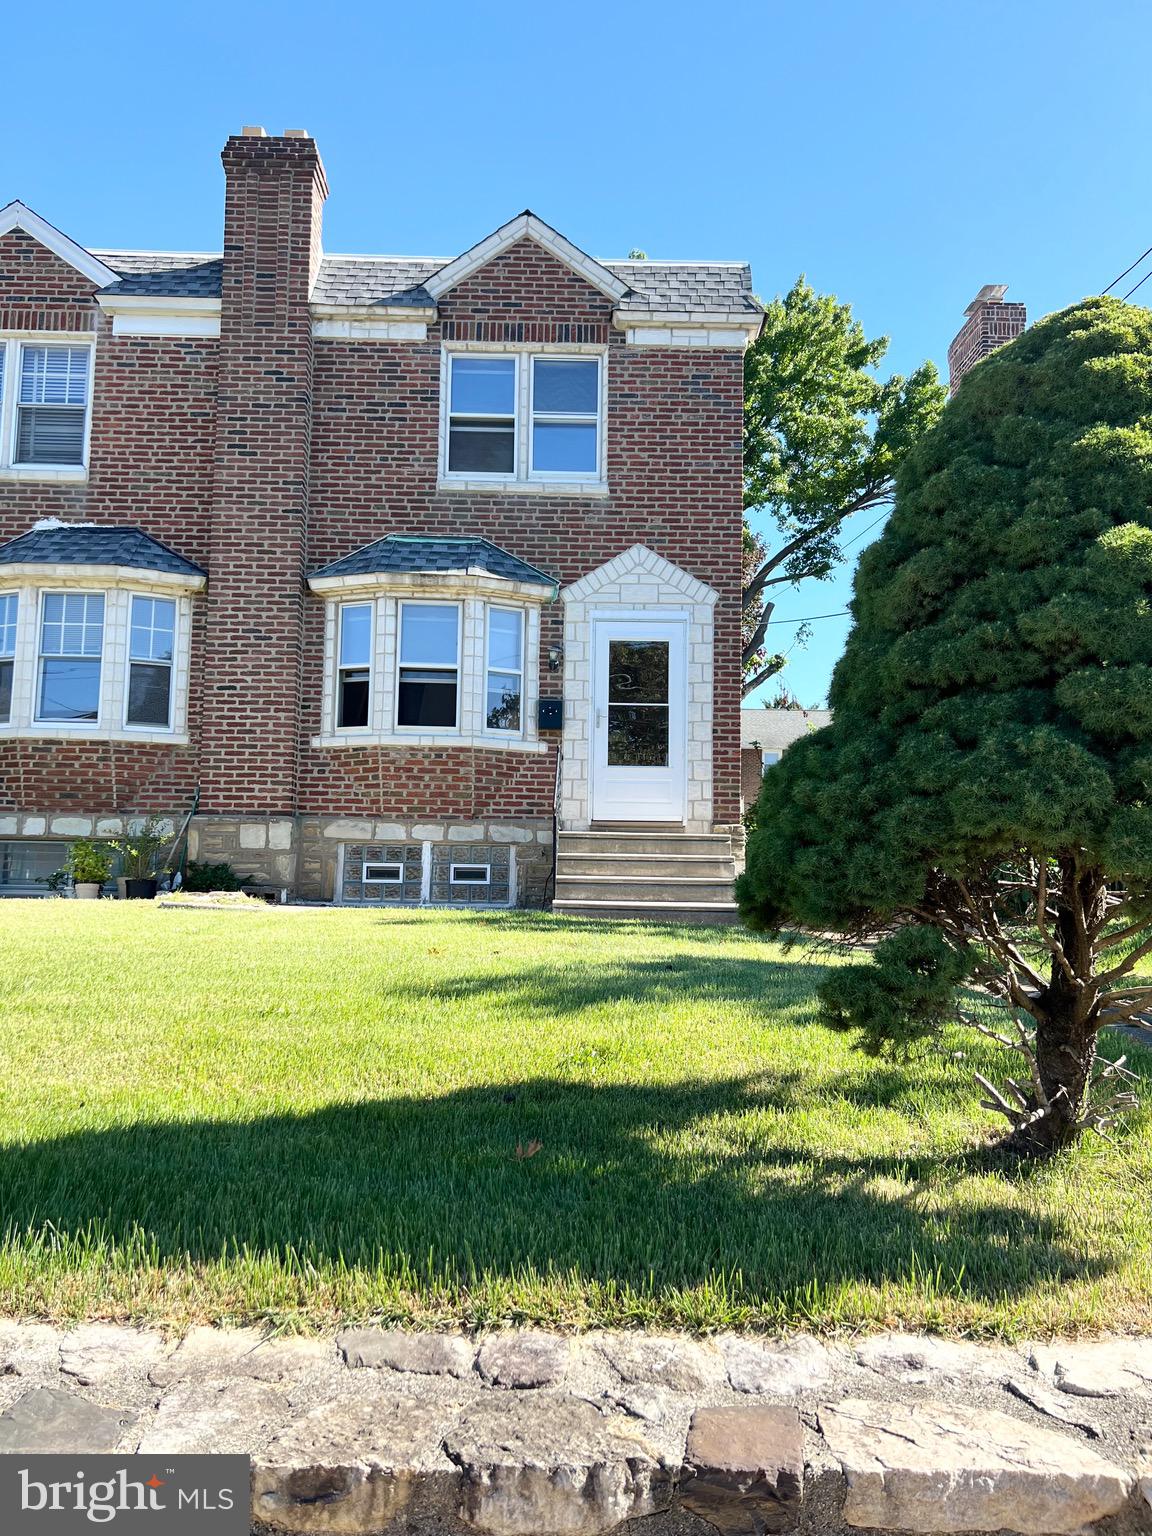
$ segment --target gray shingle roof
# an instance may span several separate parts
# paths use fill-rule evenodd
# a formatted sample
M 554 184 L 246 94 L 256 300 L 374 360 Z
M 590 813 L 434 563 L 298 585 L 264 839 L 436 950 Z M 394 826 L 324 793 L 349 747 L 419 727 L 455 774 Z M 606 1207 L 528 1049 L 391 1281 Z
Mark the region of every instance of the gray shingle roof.
M 623 261 L 602 264 L 631 288 L 619 306 L 624 310 L 712 311 L 719 313 L 760 313 L 762 308 L 753 294 L 750 267 L 739 263 Z M 382 304 L 420 307 L 434 303 L 422 284 L 451 258 L 425 258 L 324 256 L 312 297 L 314 303 L 332 306 Z M 122 277 L 103 291 L 107 294 L 218 298 L 221 290 L 222 256 L 201 253 L 93 252 Z
M 827 710 L 811 710 L 805 711 L 755 707 L 740 709 L 741 747 L 780 752 L 800 738 L 829 724 L 833 715 Z
M 485 539 L 473 538 L 421 538 L 391 535 L 361 548 L 310 573 L 311 577 L 381 574 L 391 572 L 426 573 L 460 573 L 477 570 L 510 580 L 552 587 L 558 585 L 554 579 Z
M 206 574 L 198 565 L 178 554 L 137 528 L 97 526 L 85 524 L 56 524 L 51 526 L 36 527 L 0 546 L 0 564 L 73 564 L 122 566 L 142 570 L 201 576 Z
M 109 295 L 126 295 L 217 298 L 221 292 L 223 256 L 201 253 L 113 252 L 93 253 L 106 265 L 121 275 L 119 280 L 101 291 Z

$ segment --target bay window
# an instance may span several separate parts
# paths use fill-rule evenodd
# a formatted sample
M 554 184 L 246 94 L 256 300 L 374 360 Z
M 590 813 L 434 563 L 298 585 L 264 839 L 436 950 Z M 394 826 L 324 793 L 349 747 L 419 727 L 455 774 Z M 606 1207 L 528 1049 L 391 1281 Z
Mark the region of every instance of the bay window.
M 81 473 L 86 463 L 93 350 L 91 343 L 33 340 L 12 336 L 0 339 L 0 470 Z
M 522 610 L 492 606 L 488 613 L 485 721 L 488 730 L 519 732 L 521 725 L 521 707 L 523 684 L 523 643 L 524 615 Z
M 337 690 L 337 726 L 342 729 L 363 729 L 369 724 L 373 610 L 371 604 L 348 604 L 341 607 L 339 625 L 339 672 Z
M 452 729 L 457 728 L 460 636 L 460 608 L 458 604 L 402 602 L 400 606 L 400 635 L 396 725 L 401 728 Z
M 18 593 L 0 594 L 0 724 L 7 723 L 11 717 L 14 664 L 16 645 L 16 628 L 19 602 Z
M 448 489 L 453 482 L 494 482 L 513 488 L 558 484 L 604 490 L 604 356 L 590 349 L 573 355 L 516 348 L 490 354 L 469 350 L 443 352 L 444 449 L 440 471 Z
M 99 717 L 104 626 L 104 593 L 43 593 L 41 616 L 37 718 L 43 721 L 97 721 Z
M 127 726 L 143 726 L 167 729 L 170 722 L 173 666 L 175 650 L 176 605 L 172 599 L 133 595 L 131 599 L 128 691 L 126 721 Z

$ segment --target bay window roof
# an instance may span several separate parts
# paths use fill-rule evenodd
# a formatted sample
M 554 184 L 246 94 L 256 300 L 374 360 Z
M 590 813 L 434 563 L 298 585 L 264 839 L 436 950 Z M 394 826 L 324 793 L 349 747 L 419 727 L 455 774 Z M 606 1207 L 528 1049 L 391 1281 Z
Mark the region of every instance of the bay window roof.
M 206 574 L 202 568 L 169 548 L 138 528 L 64 523 L 47 519 L 26 533 L 0 545 L 0 576 L 12 573 L 4 568 L 49 567 L 78 567 L 151 573 L 170 580 L 178 577 L 180 586 L 204 586 Z
M 312 572 L 308 581 L 314 586 L 337 585 L 342 578 L 386 577 L 390 575 L 481 576 L 555 591 L 559 583 L 555 579 L 487 540 L 480 538 L 431 538 L 391 535 L 350 553 Z

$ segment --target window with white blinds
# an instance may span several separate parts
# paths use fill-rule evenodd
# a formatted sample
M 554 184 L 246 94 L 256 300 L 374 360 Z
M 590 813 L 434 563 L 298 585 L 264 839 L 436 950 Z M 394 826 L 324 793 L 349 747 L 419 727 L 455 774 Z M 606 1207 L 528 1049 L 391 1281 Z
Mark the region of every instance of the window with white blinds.
M 12 335 L 0 338 L 0 470 L 83 471 L 86 462 L 91 390 L 92 346 L 78 342 L 28 340 Z
M 83 465 L 89 386 L 89 347 L 26 345 L 22 346 L 16 416 L 14 463 L 18 465 Z

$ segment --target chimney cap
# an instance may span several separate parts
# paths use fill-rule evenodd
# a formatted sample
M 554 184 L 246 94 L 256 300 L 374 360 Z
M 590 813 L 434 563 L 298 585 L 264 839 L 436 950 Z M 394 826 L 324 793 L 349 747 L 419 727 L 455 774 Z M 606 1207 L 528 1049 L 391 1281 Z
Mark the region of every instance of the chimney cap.
M 253 138 L 262 138 L 267 137 L 266 131 L 262 126 L 256 125 L 244 125 L 241 130 L 241 136 Z
M 283 136 L 287 138 L 300 139 L 306 139 L 311 137 L 308 130 L 300 128 L 289 128 L 284 130 Z
M 979 291 L 975 299 L 965 308 L 965 315 L 970 316 L 985 305 L 1002 303 L 1008 286 L 1007 284 L 985 284 Z

